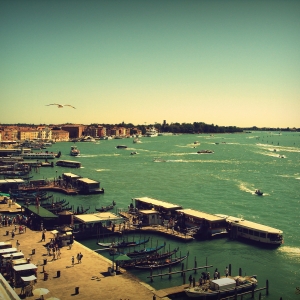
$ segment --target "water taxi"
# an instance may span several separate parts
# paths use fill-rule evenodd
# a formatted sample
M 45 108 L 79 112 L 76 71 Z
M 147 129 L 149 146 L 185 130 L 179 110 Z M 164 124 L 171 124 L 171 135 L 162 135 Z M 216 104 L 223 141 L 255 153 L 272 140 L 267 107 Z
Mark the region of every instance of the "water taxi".
M 228 224 L 228 228 L 229 234 L 231 238 L 241 238 L 257 242 L 262 244 L 269 245 L 279 246 L 279 245 L 283 244 L 284 239 L 283 238 L 283 233 L 281 230 L 277 229 L 264 225 L 249 221 L 245 220 L 242 218 L 238 218 L 230 216 L 226 216 L 226 221 Z
M 73 145 L 72 147 L 71 145 L 70 154 L 72 156 L 79 156 L 80 154 L 80 150 L 76 147 L 78 146 Z

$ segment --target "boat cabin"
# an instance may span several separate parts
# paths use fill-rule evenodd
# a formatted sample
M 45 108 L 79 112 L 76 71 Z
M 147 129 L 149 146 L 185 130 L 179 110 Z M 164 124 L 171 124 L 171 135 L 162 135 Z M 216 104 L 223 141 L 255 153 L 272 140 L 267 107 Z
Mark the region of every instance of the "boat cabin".
M 193 231 L 195 237 L 204 238 L 208 238 L 215 237 L 220 235 L 227 234 L 227 229 L 226 231 L 227 225 L 226 219 L 227 218 L 191 209 L 180 209 L 176 211 L 177 213 L 177 223 L 182 229 L 186 229 L 188 231 Z
M 230 238 L 241 238 L 246 239 L 268 245 L 281 245 L 283 242 L 283 233 L 281 230 L 260 224 L 242 219 L 243 218 L 239 218 L 227 216 L 226 220 L 228 224 L 228 229 L 230 233 Z
M 131 199 L 135 202 L 135 208 L 139 210 L 152 210 L 156 211 L 161 215 L 163 219 L 168 219 L 173 216 L 176 215 L 176 210 L 181 209 L 182 209 L 182 206 L 173 204 L 171 203 L 162 201 L 147 197 L 142 197 L 140 198 L 135 198 Z
M 79 193 L 84 194 L 91 194 L 104 193 L 104 189 L 102 188 L 100 188 L 100 182 L 87 178 L 81 178 L 76 181 L 76 182 Z

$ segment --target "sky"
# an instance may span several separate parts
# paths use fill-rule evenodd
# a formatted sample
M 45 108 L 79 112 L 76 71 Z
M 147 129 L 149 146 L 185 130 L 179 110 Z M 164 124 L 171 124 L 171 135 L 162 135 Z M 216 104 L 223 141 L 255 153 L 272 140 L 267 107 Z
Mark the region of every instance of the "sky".
M 159 123 L 185 123 L 202 122 L 220 126 L 300 128 L 300 1 L 296 0 L 181 0 L 83 0 L 25 0 L 0 0 L 0 123 L 59 124 L 63 123 L 86 124 L 118 124 L 123 122 L 144 125 Z M 71 104 L 77 108 L 46 106 L 52 103 Z

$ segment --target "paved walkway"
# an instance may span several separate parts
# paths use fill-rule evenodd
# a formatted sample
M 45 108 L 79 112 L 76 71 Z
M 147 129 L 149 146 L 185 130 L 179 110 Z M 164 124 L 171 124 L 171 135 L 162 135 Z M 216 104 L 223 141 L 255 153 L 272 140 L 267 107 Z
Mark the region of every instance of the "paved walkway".
M 64 247 L 61 250 L 61 258 L 56 260 L 52 260 L 52 256 L 47 256 L 47 252 L 44 246 L 45 242 L 40 242 L 42 233 L 27 229 L 25 233 L 15 235 L 14 240 L 9 236 L 4 235 L 7 230 L 11 231 L 14 227 L 0 227 L 0 241 L 11 241 L 14 248 L 18 239 L 20 244 L 19 249 L 24 253 L 26 258 L 31 257 L 33 263 L 38 266 L 37 282 L 33 288 L 38 288 L 42 287 L 51 290 L 44 298 L 56 297 L 62 300 L 86 299 L 93 300 L 99 299 L 114 300 L 126 299 L 135 300 L 152 300 L 155 291 L 149 286 L 141 282 L 136 278 L 125 272 L 115 276 L 108 275 L 108 268 L 113 265 L 110 261 L 79 243 L 75 241 L 71 249 Z M 79 252 L 83 253 L 82 264 L 77 263 L 76 257 Z M 46 242 L 52 238 L 52 234 L 46 231 Z M 44 281 L 44 276 L 43 269 L 49 274 L 48 280 Z M 75 263 L 72 267 L 71 259 L 73 255 L 75 258 Z M 79 287 L 79 294 L 75 294 L 75 287 Z M 22 288 L 16 288 L 16 293 L 20 294 Z M 25 299 L 39 299 L 35 295 Z M 32 250 L 35 249 L 35 254 L 31 256 Z M 47 260 L 47 264 L 43 266 L 45 258 Z M 60 277 L 57 277 L 57 271 L 60 271 Z M 162 299 L 158 295 L 155 299 Z

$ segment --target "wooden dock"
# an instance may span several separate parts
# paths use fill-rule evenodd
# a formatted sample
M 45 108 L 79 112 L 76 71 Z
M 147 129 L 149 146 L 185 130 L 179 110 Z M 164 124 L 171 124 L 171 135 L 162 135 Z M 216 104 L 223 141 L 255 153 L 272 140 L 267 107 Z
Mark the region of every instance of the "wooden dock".
M 34 192 L 38 190 L 41 191 L 41 190 L 46 191 L 51 191 L 63 193 L 69 195 L 77 195 L 78 193 L 78 191 L 76 189 L 63 187 L 52 184 L 54 183 L 49 183 L 51 184 L 35 187 L 23 187 L 18 189 L 21 191 L 23 191 Z

